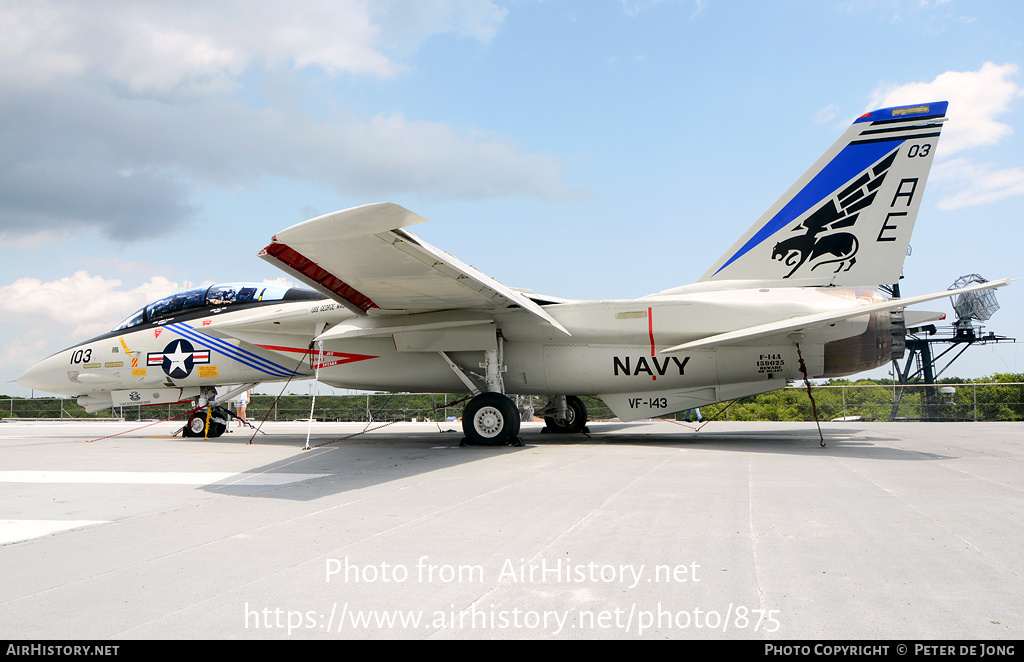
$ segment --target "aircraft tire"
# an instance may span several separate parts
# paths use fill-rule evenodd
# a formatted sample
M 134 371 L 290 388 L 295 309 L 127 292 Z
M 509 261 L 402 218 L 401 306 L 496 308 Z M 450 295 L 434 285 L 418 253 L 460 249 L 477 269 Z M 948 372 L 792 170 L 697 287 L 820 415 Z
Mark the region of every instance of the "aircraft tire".
M 227 431 L 227 426 L 224 422 L 212 420 L 211 419 L 210 428 L 206 438 L 214 438 L 219 437 Z
M 560 433 L 576 433 L 583 432 L 586 426 L 587 420 L 587 410 L 582 400 L 577 396 L 566 396 L 566 403 L 569 413 L 568 420 L 560 420 L 550 416 L 545 417 L 546 426 L 551 432 Z
M 207 415 L 205 411 L 195 412 L 191 415 L 183 430 L 183 437 L 204 438 L 215 438 L 221 436 L 227 429 L 226 423 L 215 409 L 209 423 L 209 430 L 206 430 L 207 420 Z
M 193 412 L 190 416 L 183 429 L 183 437 L 203 437 L 206 424 L 206 417 L 205 412 Z
M 477 445 L 494 446 L 506 445 L 516 440 L 520 430 L 520 422 L 517 409 L 513 401 L 500 393 L 490 392 L 480 394 L 469 401 L 463 412 L 463 430 L 469 443 Z

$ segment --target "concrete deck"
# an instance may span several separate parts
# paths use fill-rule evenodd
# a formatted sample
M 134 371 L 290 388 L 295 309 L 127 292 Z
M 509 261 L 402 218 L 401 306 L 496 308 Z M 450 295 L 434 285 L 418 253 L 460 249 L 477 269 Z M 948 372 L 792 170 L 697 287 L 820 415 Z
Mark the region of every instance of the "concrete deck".
M 984 639 L 1018 639 L 1024 630 L 1024 423 L 823 423 L 827 447 L 821 449 L 814 424 L 712 422 L 699 429 L 657 420 L 636 424 L 595 423 L 589 436 L 541 435 L 537 424 L 523 424 L 523 448 L 458 448 L 462 436 L 435 424 L 397 424 L 351 438 L 364 424 L 314 424 L 312 450 L 304 451 L 306 423 L 269 423 L 251 445 L 241 430 L 207 441 L 170 437 L 174 424 L 164 423 L 90 443 L 85 442 L 139 426 L 132 423 L 0 423 L 0 633 L 14 639 L 409 638 Z

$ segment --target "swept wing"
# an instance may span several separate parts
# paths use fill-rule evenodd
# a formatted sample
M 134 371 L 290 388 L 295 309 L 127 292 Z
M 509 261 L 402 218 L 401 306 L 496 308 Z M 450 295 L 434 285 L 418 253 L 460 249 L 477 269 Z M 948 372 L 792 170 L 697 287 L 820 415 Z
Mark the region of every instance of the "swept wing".
M 259 255 L 264 259 L 360 315 L 377 314 L 389 315 L 424 313 L 453 310 L 494 310 L 516 307 L 526 310 L 567 335 L 568 331 L 527 296 L 504 285 L 424 241 L 403 228 L 427 221 L 422 217 L 394 203 L 377 203 L 332 213 L 303 222 L 278 233 Z

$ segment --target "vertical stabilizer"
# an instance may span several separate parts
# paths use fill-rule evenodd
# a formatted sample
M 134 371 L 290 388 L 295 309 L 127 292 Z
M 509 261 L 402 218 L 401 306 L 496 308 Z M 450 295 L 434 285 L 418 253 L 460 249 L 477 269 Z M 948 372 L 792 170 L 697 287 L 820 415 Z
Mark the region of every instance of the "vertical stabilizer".
M 875 110 L 858 118 L 834 145 L 703 275 L 701 281 L 742 280 L 789 280 L 795 285 L 862 285 L 871 286 L 898 281 L 946 111 L 947 101 Z

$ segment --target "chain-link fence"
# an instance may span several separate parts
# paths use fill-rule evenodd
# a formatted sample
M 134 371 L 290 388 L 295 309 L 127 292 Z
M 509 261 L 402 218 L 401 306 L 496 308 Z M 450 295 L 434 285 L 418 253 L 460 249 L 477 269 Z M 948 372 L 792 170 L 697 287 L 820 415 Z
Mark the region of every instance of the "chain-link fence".
M 812 393 L 819 420 L 920 421 L 1024 421 L 1024 383 L 974 383 L 923 385 L 812 385 Z M 801 384 L 795 384 L 781 390 L 707 407 L 702 412 L 705 416 L 721 420 L 746 421 L 814 421 L 814 412 L 806 387 Z
M 822 385 L 811 388 L 819 420 L 942 421 L 1024 421 L 1024 382 L 922 385 Z M 467 394 L 397 394 L 380 393 L 357 395 L 290 395 L 281 397 L 253 395 L 247 409 L 249 421 L 284 421 L 307 420 L 310 416 L 319 421 L 443 421 L 460 418 Z M 175 417 L 182 421 L 190 408 L 187 404 L 124 407 L 88 415 L 72 398 L 0 399 L 0 419 L 87 419 L 160 420 Z M 813 409 L 805 387 L 795 384 L 781 390 L 702 408 L 703 417 L 715 420 L 750 421 L 814 421 Z M 597 397 L 584 397 L 590 421 L 613 419 L 613 413 Z M 524 396 L 519 403 L 522 411 L 542 406 L 547 398 Z
M 990 421 L 1024 421 L 1024 383 L 967 383 L 960 384 L 873 386 L 824 386 L 813 389 L 821 419 L 859 416 L 867 420 Z
M 253 395 L 245 413 L 250 422 L 266 420 L 277 421 L 309 420 L 310 416 L 319 421 L 441 421 L 460 416 L 467 396 L 463 394 L 378 394 L 346 395 L 328 395 L 288 395 L 280 397 L 265 395 Z M 0 398 L 0 419 L 57 420 L 157 420 L 173 418 L 183 420 L 191 408 L 189 404 L 117 407 L 88 415 L 74 398 Z M 234 412 L 234 407 L 227 403 L 227 409 Z

